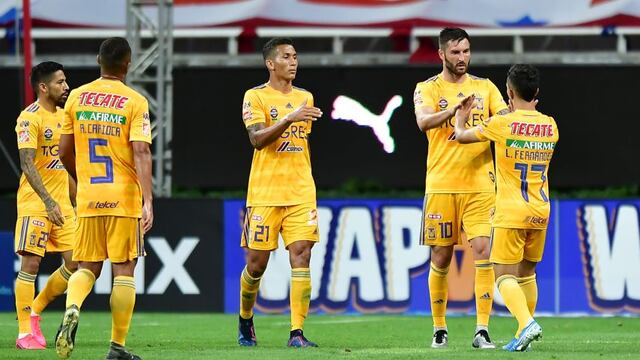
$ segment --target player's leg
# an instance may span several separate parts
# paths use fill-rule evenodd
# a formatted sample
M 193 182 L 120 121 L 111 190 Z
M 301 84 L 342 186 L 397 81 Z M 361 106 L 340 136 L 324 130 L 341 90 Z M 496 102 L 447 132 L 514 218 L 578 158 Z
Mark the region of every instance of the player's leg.
M 523 258 L 525 241 L 526 241 L 526 232 L 518 229 L 512 229 L 494 228 L 492 240 L 491 260 L 494 264 L 497 287 L 508 309 L 518 322 L 518 328 L 515 334 L 515 338 L 503 349 L 510 351 L 524 351 L 530 342 L 541 336 L 542 330 L 532 317 L 529 311 L 526 298 L 522 290 L 518 284 L 517 278 L 519 265 Z
M 44 349 L 44 345 L 37 341 L 32 334 L 31 319 L 31 312 L 35 291 L 35 283 L 41 260 L 45 253 L 48 231 L 50 224 L 45 217 L 22 217 L 17 220 L 15 236 L 15 252 L 22 256 L 21 261 L 20 270 L 17 276 L 15 284 L 15 302 L 19 328 L 18 338 L 16 340 L 16 347 L 19 349 Z
M 290 301 L 291 313 L 291 328 L 287 345 L 291 347 L 317 347 L 317 344 L 305 338 L 303 331 L 304 321 L 308 315 L 311 293 L 311 284 L 310 267 L 311 251 L 315 243 L 319 240 L 317 214 L 317 208 L 315 203 L 310 203 L 286 207 L 282 225 L 282 233 L 286 248 L 289 252 L 289 257 L 291 268 Z
M 74 241 L 74 233 L 76 224 L 74 217 L 67 217 L 63 226 L 52 225 L 50 236 L 47 243 L 47 253 L 61 253 L 64 262 L 58 269 L 51 274 L 45 286 L 40 292 L 33 302 L 32 308 L 31 319 L 32 332 L 37 341 L 46 347 L 46 341 L 40 329 L 40 315 L 51 302 L 66 291 L 69 279 L 73 272 L 77 270 L 78 264 L 72 260 L 72 252 Z
M 143 231 L 140 219 L 127 217 L 110 217 L 105 218 L 107 233 L 107 250 L 109 258 L 112 264 L 113 282 L 110 300 L 110 305 L 112 317 L 112 329 L 109 350 L 106 357 L 107 360 L 128 359 L 135 360 L 140 358 L 125 349 L 126 340 L 130 327 L 136 299 L 136 290 L 134 273 L 138 258 L 146 255 L 144 248 Z
M 253 312 L 262 276 L 266 270 L 271 251 L 278 248 L 278 237 L 280 229 L 282 208 L 276 207 L 251 207 L 246 209 L 241 244 L 247 250 L 246 259 L 247 263 L 240 276 L 240 306 L 238 330 L 238 345 L 243 346 L 256 346 L 257 342 L 253 320 Z
M 56 337 L 56 351 L 59 357 L 65 359 L 69 357 L 75 346 L 75 336 L 78 326 L 80 310 L 84 301 L 91 291 L 95 283 L 96 278 L 100 275 L 104 261 L 107 257 L 106 236 L 104 217 L 78 218 L 75 233 L 75 246 L 73 250 L 72 259 L 78 262 L 78 270 L 71 275 L 68 280 L 65 312 Z
M 538 297 L 538 291 L 535 268 L 542 258 L 546 236 L 546 230 L 528 230 L 526 241 L 524 248 L 523 260 L 520 263 L 518 271 L 518 282 L 527 299 L 528 307 L 532 318 L 534 315 Z
M 457 212 L 456 196 L 452 194 L 427 194 L 423 209 L 421 244 L 429 245 L 431 249 L 430 268 L 428 279 L 430 300 L 434 331 L 431 348 L 444 348 L 448 346 L 448 330 L 446 322 L 446 311 L 448 299 L 448 275 L 449 267 L 453 253 L 454 245 L 458 243 L 460 235 L 460 223 Z
M 476 327 L 472 346 L 481 349 L 494 349 L 495 345 L 491 341 L 488 330 L 490 314 L 492 309 L 495 280 L 493 265 L 490 261 L 490 235 L 491 231 L 490 216 L 494 208 L 495 198 L 494 193 L 478 193 L 476 194 L 459 194 L 463 202 L 463 213 L 462 217 L 463 226 L 471 247 L 475 265 L 475 278 L 474 285 L 476 305 Z

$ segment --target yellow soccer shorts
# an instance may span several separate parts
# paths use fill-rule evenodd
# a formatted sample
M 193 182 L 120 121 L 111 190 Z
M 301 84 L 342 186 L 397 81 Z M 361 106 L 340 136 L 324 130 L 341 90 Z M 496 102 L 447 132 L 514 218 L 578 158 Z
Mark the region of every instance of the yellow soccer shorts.
M 78 226 L 75 234 L 76 238 L 76 246 L 73 253 L 73 261 L 100 262 L 108 259 L 113 263 L 121 263 L 141 257 L 146 255 L 144 247 L 143 232 L 141 221 L 139 218 L 112 216 L 97 216 L 93 217 L 84 217 L 78 218 Z
M 27 253 L 37 255 L 42 257 L 48 252 L 63 252 L 73 250 L 75 241 L 74 234 L 76 226 L 76 220 L 74 216 L 66 217 L 63 226 L 58 226 L 54 224 L 45 216 L 26 216 L 18 218 L 16 225 L 14 249 L 17 254 L 22 255 Z
M 468 240 L 481 236 L 489 237 L 491 229 L 490 221 L 494 207 L 495 199 L 495 193 L 435 193 L 426 195 L 423 207 L 421 244 L 432 246 L 450 246 L 462 243 L 461 230 L 463 230 Z
M 533 262 L 540 262 L 543 254 L 546 237 L 546 229 L 523 229 L 501 228 L 493 228 L 490 239 L 491 247 L 490 261 L 499 264 L 518 264 L 524 259 Z
M 268 206 L 248 207 L 246 210 L 241 241 L 241 246 L 256 250 L 261 250 L 270 251 L 278 248 L 278 235 L 282 234 L 286 249 L 291 244 L 297 241 L 307 240 L 316 242 L 319 240 L 318 229 L 317 208 L 316 203 L 305 203 L 303 204 L 287 206 Z

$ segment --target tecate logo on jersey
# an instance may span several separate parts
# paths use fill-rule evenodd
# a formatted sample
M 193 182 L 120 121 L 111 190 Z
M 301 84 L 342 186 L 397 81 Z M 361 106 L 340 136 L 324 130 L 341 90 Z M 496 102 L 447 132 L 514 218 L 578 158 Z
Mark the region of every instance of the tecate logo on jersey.
M 113 209 L 118 207 L 119 203 L 119 201 L 114 202 L 106 201 L 90 201 L 88 207 L 88 208 L 93 209 Z

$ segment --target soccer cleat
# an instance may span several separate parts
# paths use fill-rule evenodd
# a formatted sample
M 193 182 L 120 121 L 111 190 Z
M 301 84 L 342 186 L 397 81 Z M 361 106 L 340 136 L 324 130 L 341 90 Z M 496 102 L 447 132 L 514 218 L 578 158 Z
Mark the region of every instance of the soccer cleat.
M 79 318 L 79 310 L 76 305 L 72 305 L 67 308 L 63 316 L 63 319 L 56 335 L 56 339 L 55 343 L 56 347 L 56 352 L 59 358 L 66 359 L 70 356 L 72 351 L 73 351 L 75 339 Z
M 288 347 L 302 348 L 309 347 L 318 347 L 317 344 L 305 338 L 301 329 L 297 329 L 290 332 L 290 337 L 287 344 Z
M 128 351 L 125 347 L 115 343 L 111 341 L 109 351 L 106 356 L 105 360 L 142 360 L 139 356 L 132 353 Z
M 495 349 L 496 347 L 494 343 L 492 342 L 490 338 L 487 330 L 482 329 L 478 331 L 475 335 L 473 340 L 472 345 L 474 348 L 485 349 Z
M 535 340 L 539 340 L 542 336 L 542 329 L 538 323 L 533 320 L 523 329 L 518 337 L 511 340 L 508 344 L 503 347 L 504 350 L 512 352 L 521 351 L 529 351 L 529 345 Z
M 249 347 L 253 346 L 257 346 L 257 340 L 255 335 L 255 331 L 253 321 L 253 316 L 249 319 L 244 319 L 239 315 L 238 336 L 238 344 L 241 346 L 247 346 Z
M 45 346 L 44 346 L 38 342 L 32 334 L 29 334 L 20 339 L 16 339 L 16 349 L 33 350 L 41 350 L 45 349 Z
M 434 333 L 431 347 L 434 348 L 447 348 L 448 346 L 448 334 L 447 330 L 438 330 Z
M 41 317 L 38 315 L 31 315 L 30 320 L 32 330 L 32 334 L 34 338 L 42 347 L 46 348 L 46 340 L 42 333 L 41 329 L 40 324 Z

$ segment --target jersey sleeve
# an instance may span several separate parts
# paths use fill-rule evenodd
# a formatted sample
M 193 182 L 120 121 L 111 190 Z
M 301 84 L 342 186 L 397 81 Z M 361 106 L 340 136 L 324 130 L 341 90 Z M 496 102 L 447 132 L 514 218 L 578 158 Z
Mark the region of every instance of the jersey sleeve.
M 37 117 L 29 113 L 22 112 L 18 118 L 17 123 L 15 129 L 17 135 L 17 139 L 18 149 L 23 149 L 28 148 L 37 149 L 38 136 L 40 129 L 40 125 Z
M 428 106 L 435 110 L 436 110 L 436 106 L 432 92 L 433 91 L 432 87 L 422 82 L 417 84 L 414 93 L 414 111 L 419 110 L 426 106 Z
M 498 141 L 502 136 L 501 131 L 502 127 L 500 125 L 502 122 L 500 116 L 495 116 L 489 118 L 478 125 L 474 128 L 474 133 L 479 140 L 486 141 Z
M 149 112 L 148 105 L 148 101 L 143 97 L 136 105 L 133 110 L 132 118 L 129 136 L 129 141 L 138 141 L 145 142 L 151 144 L 151 128 Z
M 74 95 L 75 91 L 72 91 L 68 99 L 65 104 L 64 111 L 63 125 L 60 131 L 61 134 L 74 134 L 74 123 L 75 117 L 73 113 L 73 105 L 76 99 Z
M 314 103 L 314 98 L 312 94 L 310 93 L 308 93 L 309 97 L 308 98 L 308 106 L 315 106 Z M 312 128 L 314 121 L 308 121 L 307 124 L 307 134 L 309 134 L 312 132 Z
M 247 127 L 259 123 L 265 123 L 266 121 L 264 113 L 262 101 L 255 91 L 249 90 L 245 93 L 243 101 L 242 110 L 242 117 L 246 128 Z
M 504 99 L 498 88 L 490 80 L 486 80 L 489 82 L 489 103 L 490 115 L 497 115 L 500 111 L 504 110 L 508 111 L 508 107 L 504 100 Z

